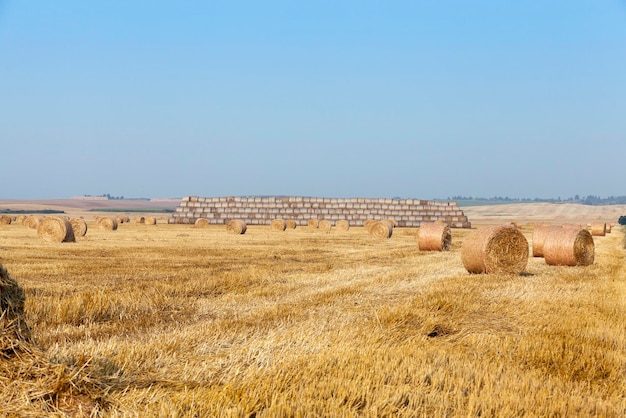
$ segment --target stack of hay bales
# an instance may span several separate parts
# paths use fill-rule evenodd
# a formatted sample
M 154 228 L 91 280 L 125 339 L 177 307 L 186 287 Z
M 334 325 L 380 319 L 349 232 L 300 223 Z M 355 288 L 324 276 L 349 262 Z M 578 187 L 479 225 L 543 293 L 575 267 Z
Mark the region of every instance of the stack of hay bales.
M 508 225 L 501 225 L 479 229 L 473 232 L 464 240 L 461 250 L 462 262 L 467 271 L 474 274 L 492 273 L 513 274 L 521 274 L 526 267 L 529 255 L 529 245 L 525 237 L 518 229 Z
M 285 231 L 287 227 L 287 225 L 284 219 L 275 219 L 271 221 L 270 228 L 274 231 Z
M 451 246 L 452 239 L 450 227 L 448 225 L 441 223 L 427 223 L 420 226 L 417 235 L 418 247 L 420 251 L 448 251 Z
M 245 233 L 247 229 L 247 225 L 246 224 L 243 220 L 239 219 L 235 219 L 227 222 L 226 227 L 227 232 L 231 234 L 241 235 Z
M 37 232 L 39 237 L 48 242 L 55 242 L 59 243 L 70 242 L 75 242 L 75 238 L 71 222 L 64 218 L 55 216 L 46 217 L 38 223 Z

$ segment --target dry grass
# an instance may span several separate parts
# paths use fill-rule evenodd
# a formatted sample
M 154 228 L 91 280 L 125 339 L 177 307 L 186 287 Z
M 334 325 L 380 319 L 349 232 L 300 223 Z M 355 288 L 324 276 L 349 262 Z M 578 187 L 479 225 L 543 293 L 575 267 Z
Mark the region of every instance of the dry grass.
M 449 252 L 419 252 L 414 229 L 396 228 L 391 239 L 373 240 L 363 227 L 354 227 L 342 234 L 313 234 L 305 228 L 278 235 L 265 226 L 249 226 L 245 236 L 229 234 L 221 224 L 200 230 L 189 225 L 162 225 L 155 229 L 132 223 L 114 233 L 94 228 L 77 244 L 50 246 L 21 224 L 0 225 L 0 261 L 25 292 L 24 317 L 32 333 L 31 354 L 4 362 L 0 374 L 0 410 L 14 416 L 245 416 L 269 417 L 282 416 L 401 417 L 430 416 L 623 416 L 626 411 L 626 330 L 622 324 L 626 313 L 626 269 L 622 227 L 596 242 L 596 259 L 591 267 L 550 267 L 541 259 L 530 259 L 523 276 L 495 274 L 469 275 L 462 264 L 460 248 L 471 231 L 458 229 Z

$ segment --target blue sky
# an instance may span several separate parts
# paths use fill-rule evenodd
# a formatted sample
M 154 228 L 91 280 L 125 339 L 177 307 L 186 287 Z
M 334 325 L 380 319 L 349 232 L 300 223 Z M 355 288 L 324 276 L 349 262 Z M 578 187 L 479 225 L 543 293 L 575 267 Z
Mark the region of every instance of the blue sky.
M 107 193 L 129 197 L 158 197 L 246 195 L 293 195 L 339 197 L 408 197 L 429 199 L 453 196 L 567 197 L 575 195 L 623 195 L 626 175 L 626 1 L 587 0 L 510 1 L 506 0 L 249 2 L 79 1 L 0 1 L 0 144 L 2 151 L 0 199 L 43 199 Z

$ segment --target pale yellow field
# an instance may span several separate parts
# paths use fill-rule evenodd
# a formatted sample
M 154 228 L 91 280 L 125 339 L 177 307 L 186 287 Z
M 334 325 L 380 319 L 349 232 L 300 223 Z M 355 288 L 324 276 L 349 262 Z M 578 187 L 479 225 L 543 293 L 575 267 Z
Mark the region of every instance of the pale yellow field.
M 460 247 L 470 230 L 453 230 L 452 251 L 442 253 L 420 252 L 415 242 L 416 229 L 396 228 L 389 240 L 376 240 L 360 228 L 327 233 L 302 227 L 277 233 L 268 227 L 249 226 L 245 235 L 229 235 L 223 226 L 201 229 L 183 225 L 122 224 L 116 232 L 101 231 L 90 221 L 88 234 L 75 243 L 51 244 L 38 239 L 35 232 L 19 224 L 0 225 L 0 261 L 26 293 L 25 317 L 33 337 L 18 357 L 0 357 L 0 411 L 14 416 L 263 416 L 624 416 L 626 412 L 626 328 L 626 273 L 622 229 L 616 226 L 610 235 L 595 238 L 596 262 L 589 267 L 550 267 L 541 258 L 530 258 L 525 272 L 519 276 L 467 274 L 460 259 Z M 532 229 L 518 219 L 531 246 Z

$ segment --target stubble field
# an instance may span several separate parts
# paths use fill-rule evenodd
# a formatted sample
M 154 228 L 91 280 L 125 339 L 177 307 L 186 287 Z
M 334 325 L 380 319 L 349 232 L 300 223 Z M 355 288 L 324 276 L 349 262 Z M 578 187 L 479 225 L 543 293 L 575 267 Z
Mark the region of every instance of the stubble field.
M 374 239 L 362 227 L 328 233 L 304 227 L 278 232 L 266 226 L 249 226 L 245 235 L 229 235 L 222 225 L 203 228 L 181 225 L 124 223 L 115 231 L 100 230 L 90 220 L 88 234 L 74 243 L 54 244 L 38 239 L 36 232 L 18 224 L 0 225 L 0 262 L 17 281 L 26 296 L 24 316 L 32 338 L 16 348 L 21 355 L 0 357 L 0 411 L 14 416 L 251 416 L 262 417 L 289 416 L 623 416 L 626 411 L 626 327 L 626 275 L 622 229 L 614 226 L 612 234 L 595 238 L 595 264 L 585 267 L 553 267 L 532 256 L 523 275 L 469 275 L 461 262 L 460 247 L 471 230 L 453 230 L 451 252 L 419 252 L 414 228 L 395 228 L 391 239 Z M 524 226 L 522 230 L 532 247 L 532 228 Z

